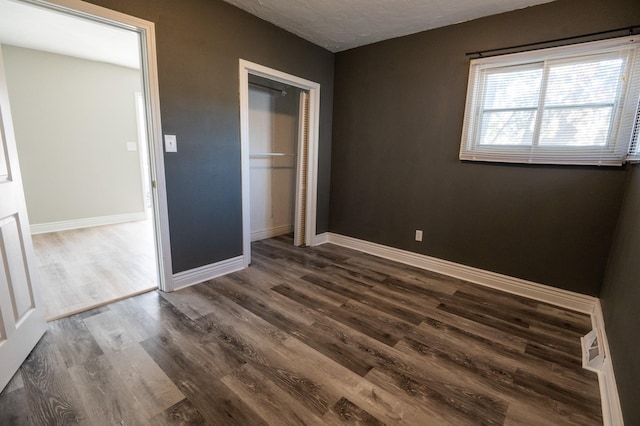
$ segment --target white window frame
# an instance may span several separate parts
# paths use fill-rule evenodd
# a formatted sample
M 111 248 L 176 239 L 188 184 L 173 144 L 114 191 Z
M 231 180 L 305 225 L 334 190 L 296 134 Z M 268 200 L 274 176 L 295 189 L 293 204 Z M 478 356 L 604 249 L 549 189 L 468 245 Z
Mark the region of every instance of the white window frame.
M 640 142 L 636 131 L 636 143 L 632 144 L 632 137 L 640 116 L 638 112 L 640 93 L 640 36 L 631 36 L 606 40 L 477 59 L 471 60 L 464 120 L 459 159 L 463 160 L 493 162 L 550 164 L 603 165 L 620 165 L 628 160 L 640 160 Z M 482 116 L 484 83 L 487 75 L 492 71 L 500 68 L 551 63 L 604 53 L 616 53 L 626 58 L 624 77 L 614 109 L 606 146 L 581 146 L 573 145 L 541 146 L 536 143 L 540 124 L 540 112 L 544 105 L 544 95 L 538 106 L 538 117 L 534 139 L 531 145 L 479 145 Z

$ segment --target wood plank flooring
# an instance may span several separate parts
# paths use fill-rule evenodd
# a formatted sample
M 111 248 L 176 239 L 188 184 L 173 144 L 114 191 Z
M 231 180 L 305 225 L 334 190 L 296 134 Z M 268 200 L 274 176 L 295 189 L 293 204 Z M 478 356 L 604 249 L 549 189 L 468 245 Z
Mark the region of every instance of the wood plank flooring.
M 140 221 L 42 234 L 37 234 L 32 237 L 36 257 L 40 291 L 45 307 L 45 317 L 50 320 L 59 318 L 97 306 L 157 288 L 157 277 L 152 220 Z
M 152 292 L 50 323 L 50 329 L 0 397 L 0 425 L 62 424 L 181 425 L 193 424 L 290 425 L 312 424 L 411 425 L 602 425 L 597 375 L 580 368 L 580 337 L 591 328 L 588 316 L 327 244 L 316 248 L 295 249 L 289 236 L 252 243 L 253 264 L 251 268 L 169 294 Z

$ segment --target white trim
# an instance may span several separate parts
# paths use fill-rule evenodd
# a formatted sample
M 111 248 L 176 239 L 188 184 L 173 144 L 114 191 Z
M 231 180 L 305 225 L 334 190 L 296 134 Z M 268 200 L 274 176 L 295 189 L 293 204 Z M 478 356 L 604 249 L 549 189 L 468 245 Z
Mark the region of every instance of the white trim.
M 242 190 L 243 252 L 245 266 L 249 266 L 251 259 L 250 194 L 249 141 L 249 121 L 248 80 L 249 74 L 266 78 L 309 91 L 310 100 L 309 123 L 308 170 L 307 181 L 307 211 L 305 244 L 312 247 L 315 243 L 317 199 L 317 185 L 319 130 L 320 98 L 320 84 L 312 81 L 241 59 L 239 59 L 239 83 L 241 152 Z
M 329 233 L 325 232 L 326 233 L 319 234 L 315 236 L 315 245 L 321 245 L 329 242 Z
M 446 275 L 495 289 L 555 305 L 583 313 L 591 314 L 597 299 L 593 297 L 537 283 L 440 259 L 345 236 L 328 232 L 328 242 L 406 264 Z
M 245 268 L 243 255 L 228 259 L 212 264 L 177 273 L 173 275 L 173 282 L 174 286 L 173 290 L 177 290 L 197 284 L 208 280 L 240 270 Z
M 606 426 L 615 426 L 624 424 L 622 412 L 615 377 L 604 321 L 604 318 L 601 305 L 600 300 L 596 300 L 591 316 L 593 329 L 598 332 L 598 337 L 603 340 L 599 343 L 600 347 L 604 350 L 604 362 L 601 369 L 598 373 L 603 417 L 603 424 Z
M 282 225 L 284 226 L 275 227 L 263 230 L 255 231 L 251 232 L 251 242 L 257 241 L 282 235 L 287 234 L 293 232 L 293 225 Z
M 37 5 L 64 13 L 84 17 L 100 23 L 137 32 L 140 36 L 141 62 L 141 70 L 146 108 L 151 180 L 156 183 L 152 186 L 153 202 L 154 206 L 153 210 L 156 244 L 156 257 L 158 264 L 158 274 L 159 288 L 164 291 L 173 291 L 171 252 L 164 164 L 158 76 L 155 33 L 155 26 L 153 22 L 148 21 L 86 2 L 79 0 L 20 0 L 23 2 Z
M 91 227 L 117 224 L 121 223 L 146 220 L 147 218 L 145 212 L 135 212 L 137 213 L 132 213 L 106 216 L 94 217 L 71 220 L 45 223 L 39 224 L 30 224 L 30 230 L 32 235 L 70 230 Z

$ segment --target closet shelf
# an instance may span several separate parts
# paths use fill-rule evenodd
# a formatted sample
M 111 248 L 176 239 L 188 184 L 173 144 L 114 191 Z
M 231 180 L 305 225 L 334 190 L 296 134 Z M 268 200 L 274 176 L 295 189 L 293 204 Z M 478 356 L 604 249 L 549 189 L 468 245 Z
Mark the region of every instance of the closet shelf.
M 275 152 L 273 153 L 251 153 L 249 154 L 250 158 L 269 157 L 288 156 L 294 156 L 294 154 L 290 154 L 284 153 Z

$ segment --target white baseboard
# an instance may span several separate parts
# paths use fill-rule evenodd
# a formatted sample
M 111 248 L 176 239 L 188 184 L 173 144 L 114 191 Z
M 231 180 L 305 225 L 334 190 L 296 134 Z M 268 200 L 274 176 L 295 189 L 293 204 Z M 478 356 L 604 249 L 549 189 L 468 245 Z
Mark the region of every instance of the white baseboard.
M 245 268 L 244 257 L 242 256 L 238 256 L 233 258 L 228 259 L 212 264 L 173 274 L 173 287 L 170 291 L 178 290 L 196 284 L 224 275 L 240 270 Z
M 251 242 L 257 241 L 269 238 L 272 238 L 281 235 L 287 234 L 293 232 L 293 225 L 286 225 L 263 230 L 251 232 Z
M 332 233 L 328 233 L 328 242 L 406 264 L 457 278 L 510 293 L 555 305 L 583 313 L 591 314 L 597 299 L 593 297 L 537 283 L 496 273 L 424 255 Z
M 76 229 L 108 225 L 129 222 L 145 220 L 147 219 L 146 211 L 140 212 L 123 214 L 106 216 L 95 217 L 63 221 L 38 224 L 30 224 L 30 230 L 32 235 Z
M 319 234 L 315 236 L 314 241 L 314 246 L 321 245 L 329 242 L 329 233 L 325 232 L 326 233 Z
M 593 329 L 599 331 L 598 335 L 603 340 L 599 343 L 604 352 L 604 361 L 601 370 L 597 372 L 599 381 L 604 426 L 616 426 L 624 424 L 622 412 L 609 348 L 601 305 L 599 300 L 596 300 L 591 316 Z

